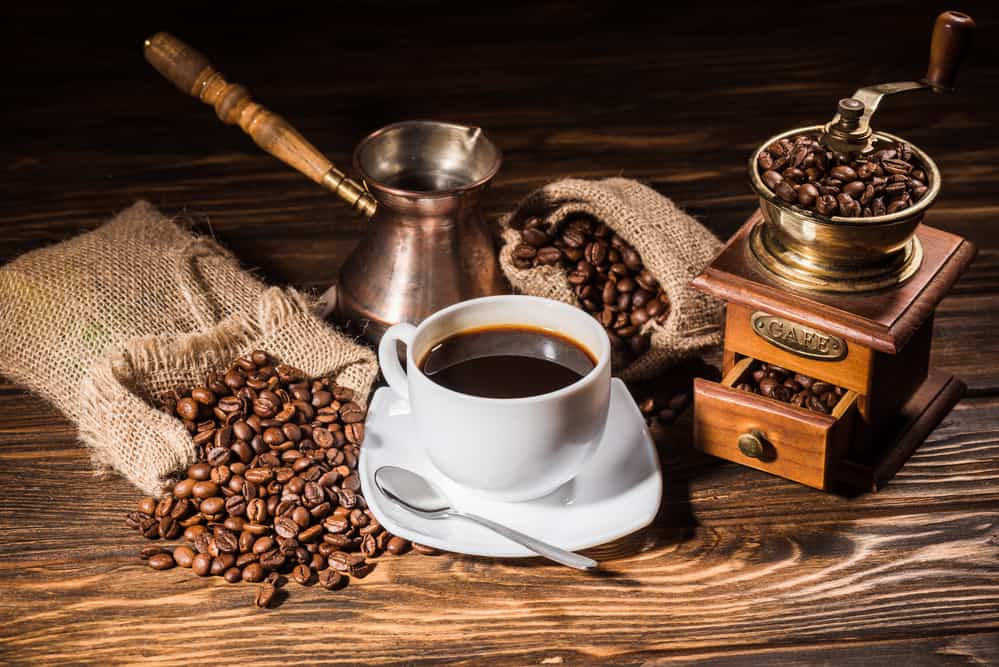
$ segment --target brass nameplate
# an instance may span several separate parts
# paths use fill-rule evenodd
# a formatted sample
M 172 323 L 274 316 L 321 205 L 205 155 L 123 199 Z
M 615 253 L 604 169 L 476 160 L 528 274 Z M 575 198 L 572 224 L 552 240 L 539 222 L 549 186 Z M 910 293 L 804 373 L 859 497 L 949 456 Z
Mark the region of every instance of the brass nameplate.
M 753 331 L 769 342 L 781 348 L 804 357 L 820 360 L 834 361 L 844 358 L 847 353 L 847 343 L 837 336 L 760 311 L 755 311 L 751 317 Z

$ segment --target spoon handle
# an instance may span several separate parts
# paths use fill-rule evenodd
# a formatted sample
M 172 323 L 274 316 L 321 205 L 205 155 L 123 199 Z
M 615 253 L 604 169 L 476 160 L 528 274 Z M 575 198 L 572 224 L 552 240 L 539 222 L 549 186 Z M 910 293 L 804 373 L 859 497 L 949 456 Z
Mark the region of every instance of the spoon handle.
M 448 514 L 456 517 L 460 517 L 479 524 L 492 530 L 536 553 L 560 564 L 581 570 L 592 570 L 598 567 L 597 561 L 539 540 L 488 519 L 472 514 L 451 510 Z

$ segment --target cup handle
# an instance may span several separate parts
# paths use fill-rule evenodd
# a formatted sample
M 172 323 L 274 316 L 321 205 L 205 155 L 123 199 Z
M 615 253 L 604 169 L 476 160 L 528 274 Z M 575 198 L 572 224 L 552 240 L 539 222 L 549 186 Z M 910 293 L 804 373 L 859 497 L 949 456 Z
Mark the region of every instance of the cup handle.
M 408 377 L 399 360 L 397 341 L 401 341 L 408 346 L 412 344 L 416 329 L 414 325 L 407 323 L 400 323 L 392 326 L 383 334 L 378 349 L 378 358 L 382 373 L 391 389 L 399 396 L 408 400 L 409 396 Z

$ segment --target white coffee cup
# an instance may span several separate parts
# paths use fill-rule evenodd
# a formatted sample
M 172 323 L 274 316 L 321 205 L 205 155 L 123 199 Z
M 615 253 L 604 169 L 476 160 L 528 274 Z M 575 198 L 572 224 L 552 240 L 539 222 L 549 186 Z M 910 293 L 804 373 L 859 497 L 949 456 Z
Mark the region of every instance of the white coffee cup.
M 592 317 L 578 308 L 549 299 L 516 294 L 469 299 L 437 312 L 417 326 L 406 323 L 394 325 L 385 332 L 379 344 L 379 362 L 387 382 L 398 395 L 407 399 L 419 430 L 419 439 L 433 464 L 449 478 L 479 494 L 499 500 L 522 501 L 546 495 L 576 476 L 601 439 L 607 419 L 610 395 L 610 342 L 602 326 Z M 548 330 L 571 339 L 587 349 L 598 362 L 590 372 L 572 384 L 550 393 L 522 398 L 490 398 L 460 393 L 436 383 L 421 371 L 418 364 L 432 348 L 445 339 L 460 332 L 494 325 L 514 325 Z M 407 373 L 399 361 L 397 340 L 406 344 Z

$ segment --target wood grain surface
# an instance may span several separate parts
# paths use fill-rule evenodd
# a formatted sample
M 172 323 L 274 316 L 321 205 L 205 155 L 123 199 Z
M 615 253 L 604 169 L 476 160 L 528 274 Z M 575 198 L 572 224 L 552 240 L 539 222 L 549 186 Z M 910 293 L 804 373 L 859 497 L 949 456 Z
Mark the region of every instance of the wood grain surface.
M 918 94 L 886 100 L 874 125 L 907 137 L 934 156 L 944 176 L 943 192 L 926 222 L 966 237 L 980 248 L 978 258 L 937 310 L 932 363 L 969 384 L 966 397 L 882 492 L 845 499 L 691 451 L 688 413 L 660 441 L 666 487 L 661 512 L 650 528 L 588 552 L 606 563 L 607 574 L 587 577 L 541 561 L 410 555 L 382 561 L 369 577 L 336 593 L 290 584 L 290 596 L 277 610 L 252 609 L 253 587 L 195 578 L 188 570 L 152 571 L 136 558 L 144 542 L 121 519 L 139 494 L 121 479 L 97 480 L 69 422 L 23 388 L 0 380 L 0 663 L 299 664 L 850 664 L 999 664 L 999 169 L 999 43 L 994 3 L 972 0 L 959 7 L 976 18 L 978 33 L 955 96 Z M 726 239 L 754 208 L 745 173 L 746 156 L 760 140 L 786 128 L 828 120 L 837 100 L 863 84 L 922 76 L 933 18 L 945 5 L 903 2 L 863 3 L 642 4 L 502 3 L 488 6 L 417 1 L 337 3 L 317 14 L 301 9 L 197 6 L 115 10 L 88 5 L 72 11 L 32 4 L 6 16 L 4 97 L 0 110 L 0 262 L 95 226 L 141 197 L 170 213 L 186 212 L 267 280 L 317 291 L 327 288 L 366 225 L 333 196 L 256 148 L 250 139 L 168 84 L 142 59 L 142 41 L 160 29 L 175 32 L 343 167 L 357 139 L 386 123 L 409 118 L 434 118 L 484 126 L 505 153 L 505 164 L 486 202 L 492 220 L 537 186 L 560 176 L 639 178 L 668 195 Z

